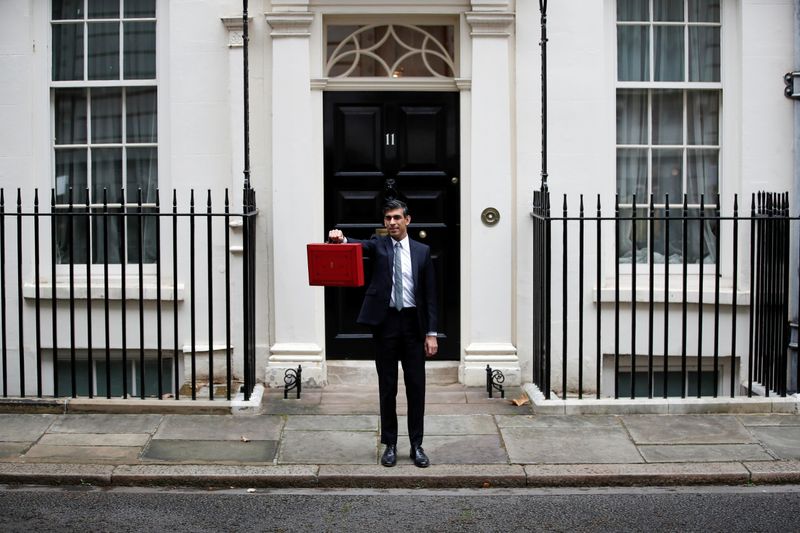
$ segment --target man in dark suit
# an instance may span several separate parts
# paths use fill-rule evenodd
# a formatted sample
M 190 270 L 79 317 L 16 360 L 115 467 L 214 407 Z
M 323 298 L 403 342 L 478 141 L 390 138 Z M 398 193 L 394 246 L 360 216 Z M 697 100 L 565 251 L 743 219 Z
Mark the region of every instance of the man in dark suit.
M 371 327 L 376 347 L 376 368 L 378 372 L 381 421 L 381 442 L 386 446 L 381 459 L 383 465 L 388 467 L 396 465 L 398 427 L 396 409 L 398 362 L 402 363 L 408 408 L 408 429 L 411 447 L 410 455 L 417 467 L 428 467 L 430 462 L 422 447 L 425 394 L 425 356 L 431 357 L 437 354 L 437 313 L 435 275 L 428 246 L 408 238 L 407 228 L 411 220 L 406 204 L 398 200 L 390 200 L 385 205 L 383 223 L 389 235 L 362 241 L 350 238 L 349 242 L 360 243 L 366 255 L 372 258 L 373 269 L 371 283 L 367 288 L 357 322 Z M 340 230 L 329 231 L 329 242 L 348 242 Z

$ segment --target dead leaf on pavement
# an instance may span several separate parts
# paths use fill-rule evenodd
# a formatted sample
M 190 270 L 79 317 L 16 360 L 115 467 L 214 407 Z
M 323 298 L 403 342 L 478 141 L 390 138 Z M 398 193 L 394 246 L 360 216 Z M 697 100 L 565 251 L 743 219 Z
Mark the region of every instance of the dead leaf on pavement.
M 250 439 L 243 435 L 241 437 L 241 441 L 246 443 L 250 441 Z
M 516 406 L 521 406 L 529 403 L 530 401 L 526 394 L 517 398 L 510 400 L 510 403 Z

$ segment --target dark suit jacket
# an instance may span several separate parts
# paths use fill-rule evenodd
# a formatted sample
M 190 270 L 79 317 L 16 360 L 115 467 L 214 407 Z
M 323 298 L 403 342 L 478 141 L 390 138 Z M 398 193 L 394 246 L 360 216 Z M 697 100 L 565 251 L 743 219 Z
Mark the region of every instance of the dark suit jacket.
M 360 240 L 347 237 L 349 242 L 362 244 L 364 254 L 372 258 L 373 268 L 371 282 L 367 288 L 362 306 L 357 321 L 360 325 L 379 326 L 385 319 L 389 309 L 392 286 L 392 274 L 394 258 L 394 240 L 389 236 L 375 236 L 368 240 Z M 414 286 L 414 294 L 419 324 L 419 337 L 424 337 L 427 332 L 437 331 L 437 311 L 435 275 L 430 253 L 430 248 L 426 245 L 409 238 Z

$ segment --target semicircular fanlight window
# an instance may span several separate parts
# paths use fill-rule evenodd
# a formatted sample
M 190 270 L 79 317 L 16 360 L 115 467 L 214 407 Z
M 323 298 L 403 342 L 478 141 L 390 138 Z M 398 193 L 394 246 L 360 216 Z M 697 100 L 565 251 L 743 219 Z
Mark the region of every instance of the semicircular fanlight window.
M 326 75 L 331 78 L 366 77 L 426 77 L 451 78 L 455 76 L 454 47 L 454 25 L 433 25 L 417 26 L 400 24 L 388 25 L 328 25 L 327 30 L 327 52 Z

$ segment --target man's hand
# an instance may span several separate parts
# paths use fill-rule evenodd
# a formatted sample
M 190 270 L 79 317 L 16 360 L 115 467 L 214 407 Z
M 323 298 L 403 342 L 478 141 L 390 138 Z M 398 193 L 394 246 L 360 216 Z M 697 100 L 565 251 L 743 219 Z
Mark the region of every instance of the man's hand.
M 344 242 L 344 236 L 342 231 L 338 229 L 329 230 L 328 239 L 330 243 L 340 243 Z
M 432 357 L 436 355 L 438 351 L 438 342 L 436 336 L 430 335 L 431 336 L 426 336 L 425 341 L 425 353 L 426 357 Z

